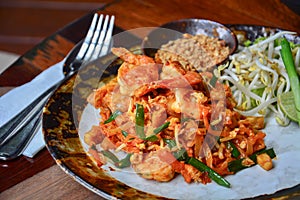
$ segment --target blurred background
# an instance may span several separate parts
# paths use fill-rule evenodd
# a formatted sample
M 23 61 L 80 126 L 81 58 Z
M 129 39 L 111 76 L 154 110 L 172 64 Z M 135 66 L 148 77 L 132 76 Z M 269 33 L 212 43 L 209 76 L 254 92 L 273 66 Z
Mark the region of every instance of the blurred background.
M 300 1 L 298 0 L 282 0 L 280 1 L 287 5 L 290 9 L 299 15 L 300 15 Z
M 51 35 L 61 28 L 86 14 L 92 10 L 101 7 L 105 4 L 113 2 L 117 0 L 0 0 L 0 51 L 5 51 L 21 55 L 33 47 L 47 37 Z M 300 0 L 281 0 L 281 2 L 285 3 L 290 9 L 299 14 L 300 6 Z M 128 0 L 133 2 L 134 0 Z M 143 0 L 135 0 L 139 1 Z
M 5 51 L 21 55 L 29 50 L 48 36 L 52 35 L 54 33 L 59 29 L 88 13 L 92 10 L 99 8 L 109 1 L 97 0 L 24 0 L 0 0 L 0 51 Z

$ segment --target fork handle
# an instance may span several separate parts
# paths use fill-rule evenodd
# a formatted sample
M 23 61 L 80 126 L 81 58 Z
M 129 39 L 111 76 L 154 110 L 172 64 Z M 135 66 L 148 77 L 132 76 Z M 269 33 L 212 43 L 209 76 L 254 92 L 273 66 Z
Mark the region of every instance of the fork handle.
M 0 146 L 4 145 L 10 139 L 24 126 L 30 122 L 30 120 L 34 118 L 34 116 L 38 115 L 40 111 L 43 107 L 50 96 L 55 90 L 62 82 L 64 79 L 55 84 L 44 92 L 35 100 L 31 103 L 14 117 L 3 125 L 0 129 Z

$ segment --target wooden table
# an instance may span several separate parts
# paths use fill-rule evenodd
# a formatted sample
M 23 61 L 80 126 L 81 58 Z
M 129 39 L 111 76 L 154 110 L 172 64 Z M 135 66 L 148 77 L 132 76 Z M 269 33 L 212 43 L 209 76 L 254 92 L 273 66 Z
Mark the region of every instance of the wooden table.
M 293 12 L 279 0 L 253 0 L 249 1 L 239 0 L 201 0 L 197 1 L 189 0 L 157 1 L 159 0 L 127 1 L 123 0 L 115 1 L 102 1 L 100 10 L 105 14 L 112 14 L 116 16 L 115 24 L 123 30 L 127 30 L 142 27 L 157 26 L 170 21 L 185 18 L 200 18 L 213 20 L 225 24 L 249 24 L 269 26 L 300 32 L 300 16 Z M 98 196 L 81 186 L 62 171 L 58 167 L 46 149 L 44 149 L 32 159 L 23 156 L 11 161 L 0 161 L 0 199 L 61 199 L 65 198 L 72 199 L 99 199 Z M 13 87 L 18 86 L 29 81 L 41 72 L 64 58 L 74 45 L 83 38 L 88 27 L 91 14 L 85 14 L 73 22 L 61 28 L 54 34 L 50 35 L 28 51 L 8 69 L 4 73 L 0 75 L 0 87 Z

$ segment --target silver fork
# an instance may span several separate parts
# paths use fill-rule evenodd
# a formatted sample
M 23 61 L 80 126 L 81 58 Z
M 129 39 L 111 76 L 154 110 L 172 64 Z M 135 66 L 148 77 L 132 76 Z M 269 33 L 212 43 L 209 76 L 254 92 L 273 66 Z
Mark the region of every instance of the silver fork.
M 14 135 L 18 134 L 18 132 L 27 130 L 32 132 L 32 136 L 36 132 L 37 128 L 40 123 L 32 122 L 33 120 L 37 121 L 41 119 L 41 115 L 42 113 L 42 109 L 48 99 L 59 85 L 71 76 L 74 72 L 78 70 L 79 66 L 85 63 L 93 60 L 99 57 L 107 54 L 110 48 L 110 44 L 114 25 L 114 16 L 109 17 L 107 14 L 104 20 L 104 16 L 102 14 L 95 13 L 92 20 L 90 27 L 81 47 L 73 63 L 77 63 L 75 68 L 71 63 L 69 72 L 65 75 L 64 79 L 60 81 L 56 84 L 47 90 L 23 110 L 10 120 L 1 127 L 0 128 L 0 147 L 10 140 Z M 32 130 L 24 129 L 24 126 L 28 126 L 29 122 L 35 124 L 35 126 L 32 126 Z

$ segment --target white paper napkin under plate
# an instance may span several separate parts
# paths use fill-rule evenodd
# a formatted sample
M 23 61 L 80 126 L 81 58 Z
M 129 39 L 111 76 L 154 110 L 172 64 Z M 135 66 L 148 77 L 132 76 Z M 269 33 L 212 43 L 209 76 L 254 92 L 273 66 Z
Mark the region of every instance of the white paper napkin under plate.
M 44 71 L 36 77 L 31 81 L 21 86 L 15 88 L 4 95 L 0 97 L 0 126 L 1 126 L 23 109 L 29 105 L 32 101 L 46 90 L 63 79 L 64 77 L 62 70 L 63 64 L 65 59 L 60 62 L 50 67 Z M 39 152 L 45 145 L 41 127 L 39 129 L 23 153 L 24 155 L 31 158 Z

